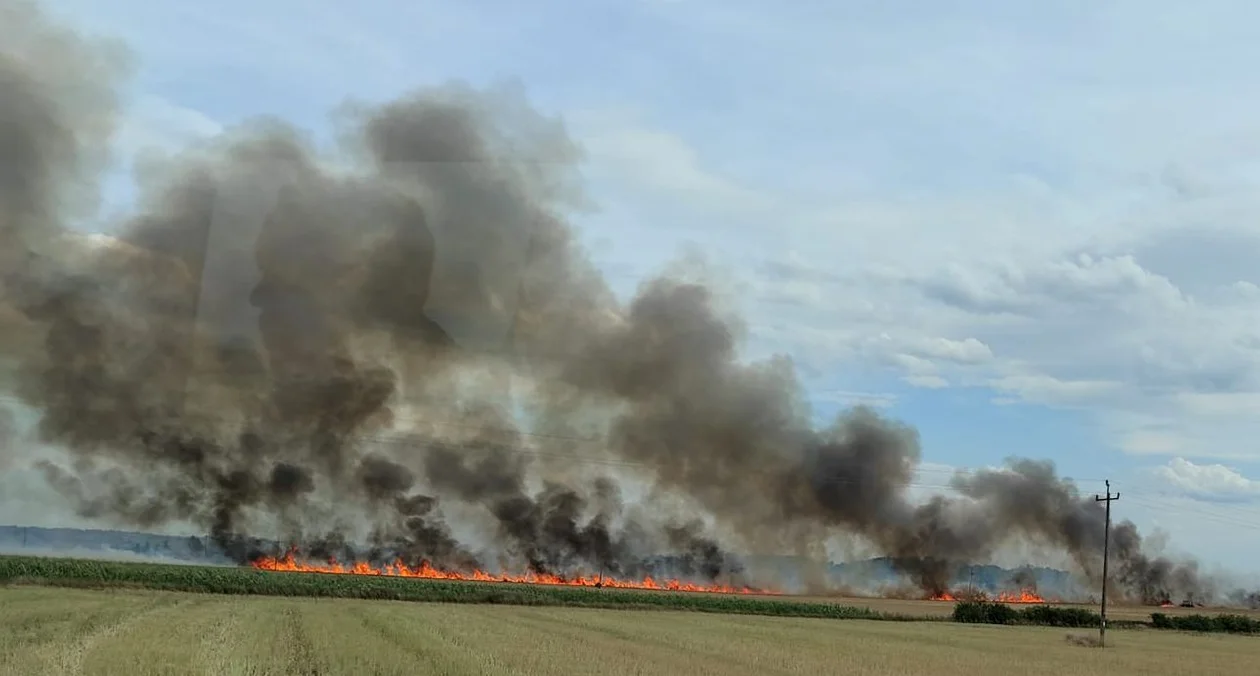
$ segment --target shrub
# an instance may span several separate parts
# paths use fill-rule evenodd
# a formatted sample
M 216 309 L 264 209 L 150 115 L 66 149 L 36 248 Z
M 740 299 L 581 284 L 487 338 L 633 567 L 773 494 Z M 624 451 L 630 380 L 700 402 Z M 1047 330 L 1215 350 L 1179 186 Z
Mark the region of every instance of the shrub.
M 1083 608 L 1060 607 L 1045 605 L 1036 605 L 1027 607 L 1019 611 L 1019 621 L 1024 624 L 1073 628 L 1081 628 L 1096 627 L 1100 625 L 1101 621 L 1100 615 Z
M 1198 615 L 1177 615 L 1171 616 L 1161 613 L 1152 613 L 1151 618 L 1151 626 L 1160 629 L 1171 629 L 1185 631 L 1245 634 L 1260 633 L 1260 620 L 1237 614 L 1221 614 L 1216 616 Z
M 953 617 L 956 622 L 995 624 L 1017 624 L 1074 628 L 1098 627 L 1101 621 L 1099 614 L 1080 608 L 1068 608 L 1043 605 L 1030 606 L 1017 610 L 1006 604 L 991 602 L 966 601 L 956 604 Z
M 981 601 L 966 601 L 955 604 L 953 616 L 954 621 L 965 623 L 1001 624 L 1014 624 L 1018 617 L 1018 613 L 1008 605 Z
M 1210 617 L 1202 615 L 1173 616 L 1174 626 L 1178 629 L 1189 631 L 1204 632 L 1211 632 L 1215 630 L 1216 626 Z
M 1221 614 L 1214 618 L 1217 631 L 1228 633 L 1260 633 L 1260 620 L 1253 619 L 1247 616 L 1234 614 Z

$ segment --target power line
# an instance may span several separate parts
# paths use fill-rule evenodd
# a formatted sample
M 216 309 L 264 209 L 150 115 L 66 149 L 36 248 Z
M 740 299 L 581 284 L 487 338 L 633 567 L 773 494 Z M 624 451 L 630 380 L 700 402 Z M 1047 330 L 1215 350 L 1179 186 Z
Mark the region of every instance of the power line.
M 1247 529 L 1260 531 L 1260 522 L 1250 522 L 1228 515 L 1199 509 L 1191 505 L 1183 505 L 1175 507 L 1151 500 L 1147 500 L 1130 495 L 1130 499 L 1136 503 L 1154 511 L 1162 511 L 1168 513 L 1185 513 L 1194 515 L 1204 519 L 1225 525 Z
M 1105 485 L 1107 491 L 1104 496 L 1095 496 L 1095 501 L 1101 501 L 1105 503 L 1104 545 L 1102 569 L 1102 581 L 1100 623 L 1100 647 L 1105 647 L 1107 592 L 1109 549 L 1109 539 L 1111 520 L 1111 503 L 1120 499 L 1120 493 L 1110 494 L 1110 481 L 1108 480 Z

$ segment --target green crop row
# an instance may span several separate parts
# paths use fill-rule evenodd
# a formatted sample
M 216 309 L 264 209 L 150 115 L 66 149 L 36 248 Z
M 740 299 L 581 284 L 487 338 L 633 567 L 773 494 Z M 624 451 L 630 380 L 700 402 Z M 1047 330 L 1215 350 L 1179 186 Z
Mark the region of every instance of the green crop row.
M 21 582 L 59 586 L 94 587 L 136 587 L 173 591 L 227 594 L 350 598 L 459 603 L 497 603 L 501 604 L 684 610 L 721 613 L 845 619 L 920 619 L 880 613 L 869 609 L 825 603 L 715 594 L 562 587 L 558 586 L 452 581 L 376 576 L 270 572 L 241 567 L 218 567 L 26 557 L 0 557 L 0 585 Z

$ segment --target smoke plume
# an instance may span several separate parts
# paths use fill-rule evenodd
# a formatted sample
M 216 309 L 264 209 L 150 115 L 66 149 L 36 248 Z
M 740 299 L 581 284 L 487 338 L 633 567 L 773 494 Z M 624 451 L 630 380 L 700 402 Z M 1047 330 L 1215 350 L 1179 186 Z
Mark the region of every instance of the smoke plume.
M 142 527 L 175 521 L 196 523 L 234 557 L 257 555 L 260 533 L 272 532 L 312 555 L 406 560 L 450 568 L 501 567 L 556 573 L 648 574 L 663 554 L 691 578 L 731 580 L 745 574 L 735 551 L 816 553 L 825 537 L 856 535 L 894 559 L 925 591 L 942 591 L 959 563 L 986 557 L 1014 537 L 1030 538 L 1070 553 L 1085 572 L 1099 569 L 1104 512 L 1046 463 L 1028 460 L 954 479 L 958 496 L 917 503 L 906 496 L 921 454 L 916 430 L 859 407 L 816 429 L 789 358 L 742 361 L 743 325 L 723 308 L 712 288 L 675 269 L 644 282 L 629 303 L 618 302 L 586 255 L 564 213 L 580 195 L 576 173 L 582 153 L 557 120 L 538 113 L 514 90 L 479 91 L 456 83 L 428 88 L 380 106 L 356 105 L 340 117 L 340 147 L 316 148 L 305 133 L 278 119 L 248 121 L 140 176 L 140 199 L 112 237 L 82 235 L 69 225 L 93 214 L 94 192 L 111 136 L 126 57 L 52 22 L 29 4 L 0 3 L 0 342 L 14 395 L 39 413 L 38 438 L 68 451 L 69 461 L 41 463 L 48 481 L 85 516 Z M 1200 590 L 1205 583 L 1192 568 L 1145 556 L 1135 527 L 1123 522 L 1115 528 L 1116 581 L 1125 593 L 1148 600 Z

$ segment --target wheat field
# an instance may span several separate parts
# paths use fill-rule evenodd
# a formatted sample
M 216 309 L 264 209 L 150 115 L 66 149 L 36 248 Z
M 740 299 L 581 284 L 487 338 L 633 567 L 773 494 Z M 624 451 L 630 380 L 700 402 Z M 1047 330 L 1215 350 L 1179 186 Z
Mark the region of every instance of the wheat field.
M 245 597 L 132 590 L 97 591 L 16 586 L 0 589 L 0 674 L 126 674 L 140 676 L 159 674 L 364 674 L 820 674 L 974 676 L 1020 674 L 1117 676 L 1192 673 L 1197 676 L 1249 674 L 1260 657 L 1260 638 L 1132 630 L 1111 632 L 1112 647 L 1102 651 L 1070 644 L 1065 631 L 1045 628 L 970 626 L 941 623 L 849 621 L 741 616 L 662 611 L 574 609 L 327 599 Z

